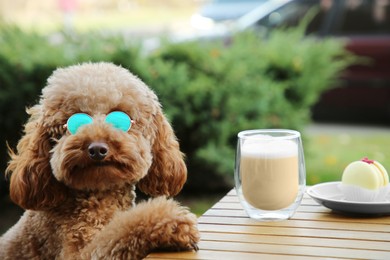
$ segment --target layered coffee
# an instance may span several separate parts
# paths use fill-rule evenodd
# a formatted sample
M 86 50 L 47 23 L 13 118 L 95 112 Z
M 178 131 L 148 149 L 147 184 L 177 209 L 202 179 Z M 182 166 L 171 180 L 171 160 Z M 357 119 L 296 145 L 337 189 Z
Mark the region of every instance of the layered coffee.
M 251 206 L 264 210 L 277 210 L 285 208 L 294 203 L 298 193 L 299 182 L 298 147 L 295 142 L 287 140 L 274 140 L 270 137 L 264 137 L 262 141 L 251 142 L 247 140 L 242 144 L 241 149 L 240 169 L 243 195 L 245 199 Z

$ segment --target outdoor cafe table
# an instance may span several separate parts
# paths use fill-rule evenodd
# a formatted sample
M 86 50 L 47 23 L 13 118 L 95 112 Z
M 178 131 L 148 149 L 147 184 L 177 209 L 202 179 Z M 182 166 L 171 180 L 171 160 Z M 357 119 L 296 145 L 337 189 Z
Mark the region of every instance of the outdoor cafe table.
M 223 260 L 232 259 L 236 260 L 247 259 L 369 259 L 390 259 L 390 216 L 358 217 L 338 214 L 318 204 L 306 194 L 300 207 L 291 219 L 279 222 L 259 222 L 249 218 L 239 203 L 235 190 L 232 190 L 198 219 L 198 225 L 201 235 L 198 252 L 156 252 L 149 255 L 146 259 L 214 259 Z

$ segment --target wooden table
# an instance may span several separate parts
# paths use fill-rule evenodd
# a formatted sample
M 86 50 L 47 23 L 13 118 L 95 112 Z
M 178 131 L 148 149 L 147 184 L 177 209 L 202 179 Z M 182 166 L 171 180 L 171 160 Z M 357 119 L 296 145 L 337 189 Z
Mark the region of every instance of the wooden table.
M 300 207 L 291 219 L 279 222 L 260 222 L 249 219 L 239 202 L 234 189 L 199 218 L 199 229 L 201 233 L 200 250 L 196 252 L 154 253 L 149 255 L 147 259 L 214 259 L 223 260 L 232 259 L 236 260 L 247 259 L 317 259 L 321 258 L 362 259 L 390 259 L 390 216 L 374 217 L 354 217 L 337 214 L 315 202 L 306 193 Z

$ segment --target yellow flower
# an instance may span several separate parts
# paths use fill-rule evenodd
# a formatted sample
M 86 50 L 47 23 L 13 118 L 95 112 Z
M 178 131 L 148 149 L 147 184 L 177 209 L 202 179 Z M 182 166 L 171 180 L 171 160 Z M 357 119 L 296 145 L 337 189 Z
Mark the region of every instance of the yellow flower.
M 220 55 L 220 51 L 219 50 L 214 48 L 214 50 L 213 48 L 210 52 L 211 57 L 216 58 L 218 58 Z
M 298 72 L 301 71 L 302 71 L 303 63 L 301 58 L 299 57 L 295 57 L 294 59 L 293 57 L 292 63 L 294 70 Z
M 338 161 L 337 157 L 333 155 L 328 155 L 327 157 L 326 155 L 325 161 L 325 165 L 330 166 L 336 165 Z

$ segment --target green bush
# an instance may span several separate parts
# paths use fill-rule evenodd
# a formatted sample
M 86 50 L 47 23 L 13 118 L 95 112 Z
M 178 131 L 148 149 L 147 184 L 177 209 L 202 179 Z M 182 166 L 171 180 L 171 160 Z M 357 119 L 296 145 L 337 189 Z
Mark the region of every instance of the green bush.
M 342 42 L 326 39 L 318 40 L 306 37 L 301 29 L 276 30 L 270 33 L 267 38 L 260 38 L 252 34 L 238 34 L 228 44 L 219 42 L 190 42 L 178 44 L 166 44 L 157 51 L 146 56 L 140 56 L 140 45 L 127 43 L 123 37 L 94 34 L 74 36 L 58 35 L 61 41 L 49 40 L 42 36 L 24 33 L 16 28 L 3 28 L 0 32 L 0 82 L 1 86 L 0 97 L 1 126 L 4 133 L 0 140 L 12 140 L 12 146 L 19 137 L 21 122 L 25 121 L 24 107 L 30 105 L 36 101 L 47 77 L 55 67 L 86 61 L 111 61 L 130 69 L 154 89 L 159 97 L 180 141 L 181 147 L 187 156 L 190 178 L 188 188 L 201 189 L 208 185 L 214 189 L 225 186 L 232 178 L 236 135 L 240 130 L 258 128 L 288 128 L 300 130 L 310 122 L 310 108 L 318 99 L 321 93 L 335 84 L 339 72 L 352 62 L 351 56 L 344 51 Z M 4 37 L 5 33 L 12 33 L 14 37 Z M 11 47 L 17 45 L 17 50 Z

